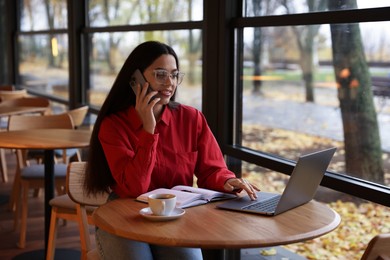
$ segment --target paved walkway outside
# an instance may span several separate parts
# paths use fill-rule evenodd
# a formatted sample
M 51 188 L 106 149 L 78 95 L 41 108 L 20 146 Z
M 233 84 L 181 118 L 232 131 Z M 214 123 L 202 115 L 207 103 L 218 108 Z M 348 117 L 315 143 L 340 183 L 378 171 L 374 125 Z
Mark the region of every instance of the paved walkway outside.
M 255 123 L 274 128 L 278 128 L 305 133 L 317 136 L 326 137 L 336 140 L 343 141 L 343 129 L 341 117 L 341 112 L 339 106 L 322 105 L 315 103 L 311 103 L 297 102 L 289 100 L 273 100 L 264 98 L 259 95 L 244 95 L 244 115 L 243 117 L 244 123 L 253 124 Z M 383 150 L 390 152 L 390 114 L 380 110 L 377 115 L 382 145 Z M 381 106 L 390 106 L 390 99 L 384 101 L 385 103 Z

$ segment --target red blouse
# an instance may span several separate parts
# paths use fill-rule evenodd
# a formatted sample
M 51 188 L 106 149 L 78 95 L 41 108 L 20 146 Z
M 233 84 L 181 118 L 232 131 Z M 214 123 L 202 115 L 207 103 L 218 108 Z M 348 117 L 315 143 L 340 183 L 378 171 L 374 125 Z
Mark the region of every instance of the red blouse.
M 141 120 L 133 107 L 115 114 L 110 115 L 103 120 L 99 134 L 99 138 L 116 185 L 111 188 L 121 197 L 134 197 L 151 190 L 162 187 L 170 188 L 176 185 L 188 185 L 192 187 L 195 173 L 198 186 L 219 191 L 224 191 L 223 186 L 227 179 L 235 178 L 235 174 L 227 169 L 224 159 L 217 142 L 208 126 L 203 114 L 194 108 L 180 104 L 176 109 L 165 108 L 160 121 L 157 123 L 154 134 L 150 134 L 143 129 Z

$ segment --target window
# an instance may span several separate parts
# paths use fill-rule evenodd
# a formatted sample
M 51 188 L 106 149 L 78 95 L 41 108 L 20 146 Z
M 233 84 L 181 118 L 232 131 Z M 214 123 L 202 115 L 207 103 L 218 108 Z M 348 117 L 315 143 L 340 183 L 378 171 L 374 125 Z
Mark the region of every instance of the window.
M 101 26 L 106 26 L 138 24 L 147 24 L 171 22 L 199 21 L 203 19 L 202 5 L 202 1 L 198 0 L 186 1 L 162 0 L 163 1 L 107 1 L 108 3 L 106 8 L 102 1 L 92 0 L 89 3 L 89 18 L 90 26 L 96 27 Z
M 389 20 L 385 9 L 370 9 L 367 3 L 360 9 L 355 6 L 347 6 L 338 7 L 336 2 L 328 2 L 323 9 L 305 13 L 308 8 L 305 1 L 294 1 L 295 6 L 285 6 L 276 1 L 244 1 L 243 13 L 251 17 L 235 17 L 232 22 L 235 33 L 235 61 L 236 67 L 235 88 L 238 94 L 233 95 L 235 104 L 235 117 L 231 145 L 227 145 L 226 151 L 227 155 L 241 159 L 246 162 L 261 165 L 272 170 L 289 174 L 292 169 L 292 161 L 296 161 L 299 155 L 332 146 L 339 147 L 333 159 L 328 173 L 323 182 L 333 189 L 375 201 L 374 190 L 389 193 L 390 176 L 389 131 L 388 121 L 390 108 L 388 87 L 390 78 L 389 61 Z M 390 3 L 377 1 L 375 7 L 382 6 Z M 250 171 L 247 167 L 242 169 L 243 173 Z M 252 9 L 261 2 L 257 10 Z M 386 85 L 386 91 L 380 86 Z
M 60 97 L 63 99 L 68 99 L 68 39 L 67 34 L 35 34 L 33 35 L 21 35 L 19 38 L 19 70 L 21 81 L 26 88 L 40 94 L 48 94 Z
M 178 1 L 167 0 L 163 1 L 109 1 L 106 9 L 100 1 L 89 1 L 88 21 L 90 26 L 87 30 L 90 52 L 89 56 L 90 68 L 89 86 L 87 97 L 89 104 L 97 107 L 101 106 L 117 75 L 125 60 L 134 48 L 142 42 L 149 40 L 156 40 L 164 42 L 172 46 L 178 55 L 182 72 L 186 73 L 184 80 L 177 91 L 177 101 L 201 109 L 202 93 L 201 89 L 202 75 L 202 33 L 201 29 L 203 16 L 202 1 L 198 0 L 186 1 Z
M 332 51 L 331 26 L 327 24 L 319 25 L 244 28 L 243 68 L 243 145 L 269 153 L 295 160 L 302 151 L 308 152 L 331 146 L 339 147 L 336 155 L 339 159 L 329 168 L 334 171 L 347 174 L 382 184 L 389 184 L 390 165 L 389 158 L 390 145 L 388 120 L 390 109 L 390 103 L 382 92 L 377 91 L 377 80 L 390 80 L 389 70 L 390 54 L 386 46 L 390 46 L 389 22 L 375 22 L 355 24 L 341 24 L 333 27 L 346 35 L 351 28 L 360 28 L 361 36 L 364 40 L 362 53 L 365 57 L 365 66 L 367 77 L 363 77 L 363 68 L 354 74 L 353 70 L 357 70 L 353 61 L 349 62 L 343 68 L 339 68 L 340 76 L 336 80 L 334 63 L 341 59 L 348 59 L 347 53 L 336 52 L 337 57 L 333 58 Z M 378 157 L 369 154 L 378 152 L 377 142 L 382 143 Z M 356 108 L 346 109 L 346 102 L 352 102 Z M 340 81 L 347 81 L 348 86 L 340 86 Z M 261 34 L 263 41 L 253 40 Z M 371 149 L 366 155 L 361 149 Z M 349 49 L 354 47 L 349 39 Z M 369 144 L 360 138 L 371 140 Z M 351 117 L 352 122 L 345 117 Z M 356 127 L 354 132 L 352 127 Z
M 67 28 L 68 24 L 67 1 L 65 0 L 56 1 L 30 0 L 20 1 L 21 5 L 20 30 L 18 40 L 18 69 L 18 83 L 32 92 L 44 95 L 51 95 L 63 100 L 68 100 L 69 95 L 68 92 L 69 81 L 68 40 Z
M 67 28 L 68 18 L 66 0 L 25 0 L 21 1 L 22 5 L 20 28 L 21 31 L 38 31 L 56 29 L 60 29 Z

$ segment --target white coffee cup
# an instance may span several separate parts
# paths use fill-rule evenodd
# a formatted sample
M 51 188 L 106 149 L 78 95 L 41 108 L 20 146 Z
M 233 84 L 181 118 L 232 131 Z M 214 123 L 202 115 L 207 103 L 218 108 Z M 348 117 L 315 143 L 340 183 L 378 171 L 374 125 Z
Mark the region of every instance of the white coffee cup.
M 153 194 L 148 197 L 148 203 L 150 208 L 154 215 L 161 216 L 169 216 L 172 212 L 176 206 L 176 196 L 172 194 Z

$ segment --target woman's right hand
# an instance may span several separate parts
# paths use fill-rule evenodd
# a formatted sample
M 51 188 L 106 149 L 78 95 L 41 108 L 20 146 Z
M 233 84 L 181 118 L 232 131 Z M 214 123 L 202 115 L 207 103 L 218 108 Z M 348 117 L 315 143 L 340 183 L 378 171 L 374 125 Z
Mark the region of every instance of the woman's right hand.
M 135 109 L 140 117 L 143 124 L 143 128 L 148 132 L 152 134 L 154 133 L 155 128 L 156 124 L 156 120 L 153 112 L 153 108 L 160 99 L 161 98 L 157 98 L 151 99 L 159 92 L 155 91 L 151 91 L 148 93 L 149 84 L 147 81 L 141 88 L 140 84 L 137 84 L 136 89 L 136 102 Z

